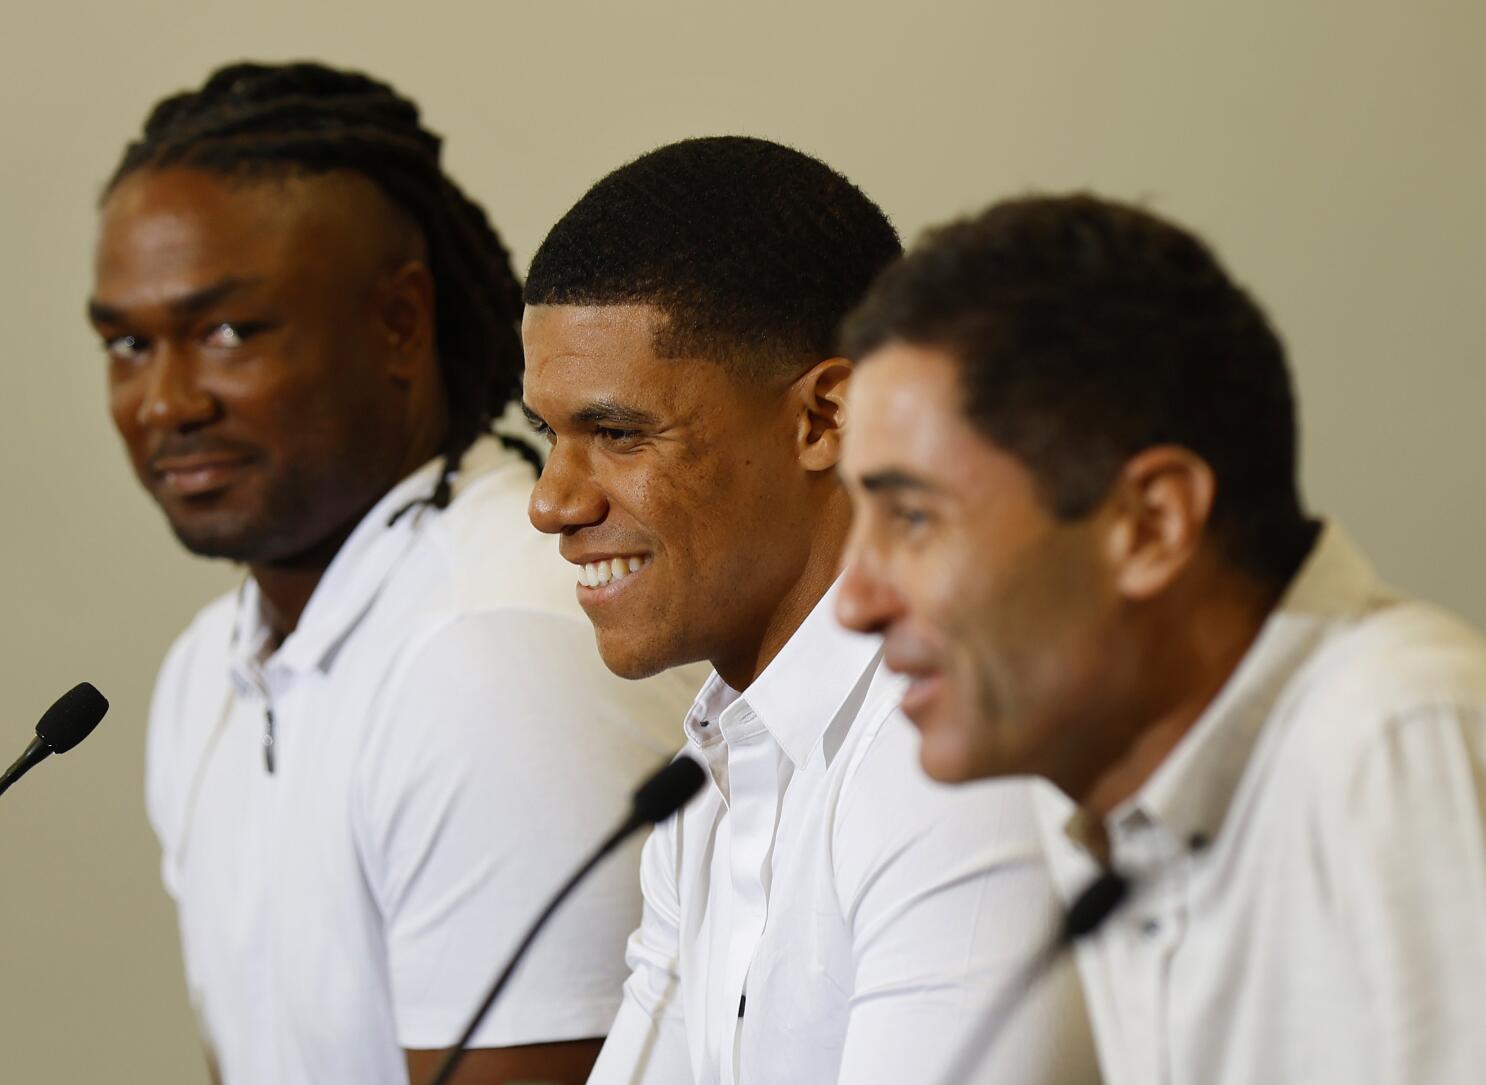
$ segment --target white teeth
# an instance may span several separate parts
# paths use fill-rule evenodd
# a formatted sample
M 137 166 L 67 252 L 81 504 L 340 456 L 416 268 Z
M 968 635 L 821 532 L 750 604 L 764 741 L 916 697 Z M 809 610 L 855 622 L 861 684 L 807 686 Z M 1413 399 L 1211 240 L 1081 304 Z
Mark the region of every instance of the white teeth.
M 629 556 L 602 560 L 581 565 L 578 570 L 578 577 L 580 584 L 590 587 L 599 587 L 621 579 L 643 568 L 649 561 L 648 556 Z

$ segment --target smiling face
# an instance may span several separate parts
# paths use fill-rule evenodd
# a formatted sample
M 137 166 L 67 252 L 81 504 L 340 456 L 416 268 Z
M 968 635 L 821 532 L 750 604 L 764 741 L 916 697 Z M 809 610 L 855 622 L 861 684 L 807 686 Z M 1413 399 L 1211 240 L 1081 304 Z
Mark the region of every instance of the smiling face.
M 141 482 L 161 507 L 180 540 L 193 552 L 253 563 L 291 563 L 339 544 L 365 511 L 401 476 L 413 407 L 383 293 L 404 237 L 384 199 L 368 181 L 349 175 L 243 181 L 187 169 L 143 170 L 122 180 L 104 202 L 90 317 L 107 350 L 111 414 Z
M 579 600 L 594 625 L 601 653 L 613 672 L 636 678 L 687 662 L 710 660 L 731 683 L 747 682 L 815 601 L 792 598 L 820 543 L 823 494 L 838 489 L 829 472 L 801 462 L 798 406 L 790 382 L 741 379 L 720 363 L 705 359 L 657 357 L 654 346 L 660 311 L 645 305 L 528 307 L 522 329 L 527 358 L 523 399 L 528 413 L 551 441 L 551 454 L 531 498 L 530 515 L 537 528 L 560 537 L 560 552 L 577 567 Z
M 955 362 L 942 351 L 893 342 L 870 356 L 852 383 L 849 430 L 841 467 L 857 513 L 836 613 L 847 627 L 885 634 L 885 662 L 912 680 L 902 707 L 923 734 L 921 759 L 928 774 L 943 780 L 1032 772 L 1057 778 L 1073 734 L 1097 700 L 1110 658 L 1109 637 L 1120 604 L 1113 577 L 1099 558 L 1099 516 L 1064 523 L 1049 515 L 1026 468 L 975 430 L 964 414 Z

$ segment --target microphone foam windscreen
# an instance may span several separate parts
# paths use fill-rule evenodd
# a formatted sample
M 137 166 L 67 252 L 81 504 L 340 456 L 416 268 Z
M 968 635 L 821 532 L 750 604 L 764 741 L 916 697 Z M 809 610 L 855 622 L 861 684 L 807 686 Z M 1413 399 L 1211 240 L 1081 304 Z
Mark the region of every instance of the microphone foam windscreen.
M 1063 941 L 1067 944 L 1094 933 L 1124 901 L 1129 892 L 1130 884 L 1127 878 L 1117 872 L 1111 870 L 1105 872 L 1083 891 L 1070 907 L 1065 919 Z
M 51 751 L 58 754 L 67 752 L 88 736 L 105 715 L 109 707 L 108 700 L 90 683 L 84 681 L 63 694 L 46 712 L 37 725 L 36 731 Z
M 695 761 L 688 757 L 680 757 L 660 769 L 636 791 L 633 799 L 634 813 L 646 823 L 655 823 L 669 817 L 678 810 L 700 790 L 706 780 L 705 770 Z

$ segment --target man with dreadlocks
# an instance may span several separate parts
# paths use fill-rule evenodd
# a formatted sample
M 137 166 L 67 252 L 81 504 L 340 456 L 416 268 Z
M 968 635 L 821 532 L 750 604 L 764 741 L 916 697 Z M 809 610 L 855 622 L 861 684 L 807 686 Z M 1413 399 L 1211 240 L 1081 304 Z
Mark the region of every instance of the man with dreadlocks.
M 416 106 L 380 81 L 315 65 L 233 65 L 158 105 L 105 188 L 90 318 L 107 348 L 111 413 L 140 479 L 188 550 L 247 566 L 241 590 L 208 606 L 171 650 L 156 688 L 148 744 L 148 811 L 163 846 L 164 881 L 178 905 L 189 988 L 218 1079 L 241 1083 L 402 1083 L 433 1065 L 542 900 L 671 743 L 651 730 L 690 699 L 680 678 L 624 684 L 604 671 L 565 574 L 523 515 L 534 474 L 524 455 L 487 432 L 521 381 L 520 288 L 486 216 L 442 172 L 439 138 L 421 126 Z M 583 1080 L 619 1002 L 625 935 L 637 919 L 636 854 L 608 865 L 565 909 L 481 1032 L 460 1081 Z
M 523 403 L 551 440 L 551 455 L 532 495 L 531 516 L 578 568 L 579 594 L 610 668 L 633 679 L 699 659 L 716 668 L 683 722 L 690 752 L 709 768 L 713 782 L 683 813 L 650 836 L 641 866 L 646 913 L 628 949 L 633 971 L 593 1085 L 901 1085 L 932 1080 L 965 1032 L 1020 997 L 1022 976 L 1057 916 L 1027 781 L 948 789 L 931 784 L 911 758 L 917 735 L 898 706 L 907 685 L 884 668 L 880 638 L 846 633 L 831 619 L 836 575 L 850 525 L 850 501 L 836 474 L 853 366 L 834 349 L 836 325 L 901 249 L 889 220 L 859 189 L 819 160 L 763 139 L 723 137 L 682 141 L 644 155 L 601 180 L 553 227 L 531 264 L 523 332 L 528 356 Z M 1091 1069 L 1088 1031 L 1072 968 L 1062 967 L 1008 1018 L 985 1081 L 1080 1083 Z

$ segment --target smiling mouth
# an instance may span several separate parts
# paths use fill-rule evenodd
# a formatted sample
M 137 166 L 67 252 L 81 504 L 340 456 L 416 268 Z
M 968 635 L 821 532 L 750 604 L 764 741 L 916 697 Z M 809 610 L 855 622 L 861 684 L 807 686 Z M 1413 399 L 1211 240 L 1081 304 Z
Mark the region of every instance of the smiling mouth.
M 916 723 L 921 723 L 922 719 L 944 691 L 945 685 L 945 677 L 942 671 L 935 670 L 926 672 L 910 673 L 905 675 L 910 681 L 900 701 L 900 707 L 904 714 Z
M 584 563 L 578 565 L 578 582 L 580 586 L 592 589 L 603 588 L 617 583 L 647 567 L 653 561 L 649 555 L 623 555 Z
M 155 476 L 167 490 L 179 497 L 200 497 L 220 490 L 231 484 L 248 464 L 244 459 L 224 459 L 202 460 L 181 459 L 161 461 L 153 467 Z

